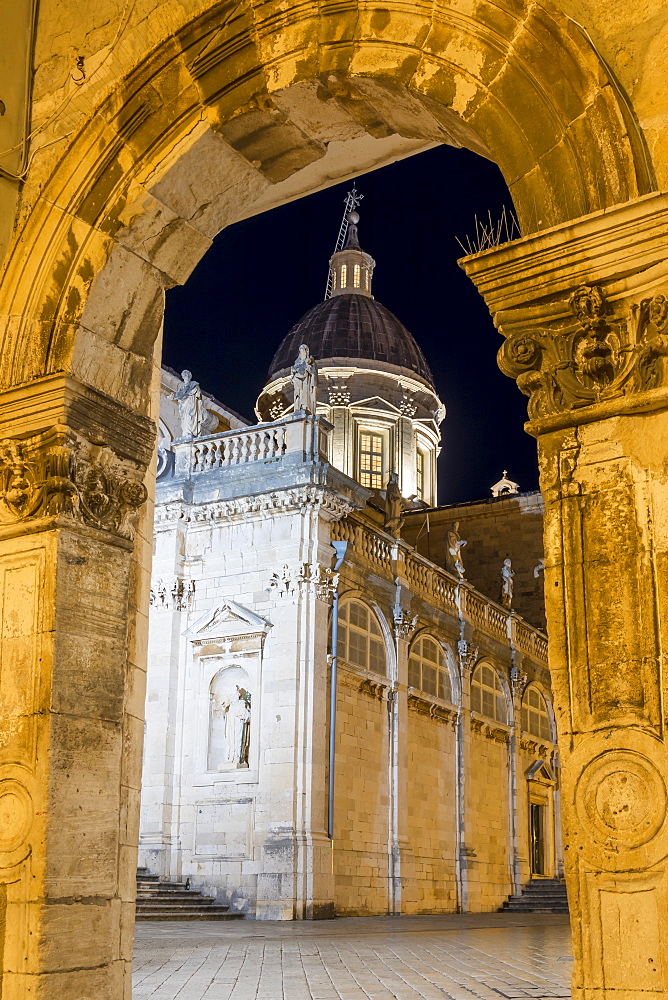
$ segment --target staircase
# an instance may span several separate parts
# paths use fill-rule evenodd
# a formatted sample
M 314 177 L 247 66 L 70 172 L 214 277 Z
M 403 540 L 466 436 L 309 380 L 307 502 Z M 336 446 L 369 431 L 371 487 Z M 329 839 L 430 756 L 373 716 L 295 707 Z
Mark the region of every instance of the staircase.
M 198 891 L 187 888 L 186 883 L 161 881 L 157 875 L 152 874 L 145 868 L 137 868 L 137 879 L 136 921 L 153 920 L 165 921 L 170 920 L 188 921 L 199 920 L 220 920 L 243 919 L 243 913 L 230 913 L 227 905 L 216 904 L 212 898 L 204 895 Z
M 535 878 L 525 885 L 520 895 L 512 896 L 503 904 L 502 911 L 507 912 L 528 912 L 569 913 L 565 883 L 561 879 L 551 878 Z

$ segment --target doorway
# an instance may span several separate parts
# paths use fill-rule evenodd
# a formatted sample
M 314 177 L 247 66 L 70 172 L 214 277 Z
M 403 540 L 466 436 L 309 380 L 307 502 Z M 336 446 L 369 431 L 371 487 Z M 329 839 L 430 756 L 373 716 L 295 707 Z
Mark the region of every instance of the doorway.
M 545 805 L 534 802 L 530 802 L 530 836 L 531 858 L 531 876 L 545 876 Z

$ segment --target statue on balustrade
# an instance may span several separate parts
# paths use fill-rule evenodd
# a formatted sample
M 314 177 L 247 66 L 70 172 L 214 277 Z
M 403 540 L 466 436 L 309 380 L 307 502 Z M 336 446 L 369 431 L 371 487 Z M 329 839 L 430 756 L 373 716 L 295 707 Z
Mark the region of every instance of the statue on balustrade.
M 385 496 L 385 512 L 384 527 L 387 532 L 397 538 L 400 537 L 401 528 L 404 520 L 403 511 L 403 500 L 398 481 L 398 474 L 392 471 L 386 487 Z
M 202 393 L 199 383 L 192 379 L 192 372 L 185 370 L 180 374 L 183 382 L 175 391 L 174 398 L 178 403 L 182 434 L 184 438 L 196 438 L 201 434 L 206 412 L 203 401 Z
M 462 557 L 461 550 L 468 542 L 462 539 L 459 533 L 459 522 L 455 522 L 452 527 L 448 530 L 446 538 L 446 569 L 461 580 L 465 578 L 465 569 Z
M 291 370 L 291 374 L 294 392 L 294 412 L 297 413 L 301 411 L 315 415 L 317 403 L 317 366 L 310 352 L 308 345 L 302 344 L 299 348 L 299 352 Z
M 513 593 L 513 578 L 515 573 L 512 569 L 511 558 L 505 557 L 501 571 L 501 602 L 504 607 L 509 609 L 512 607 Z

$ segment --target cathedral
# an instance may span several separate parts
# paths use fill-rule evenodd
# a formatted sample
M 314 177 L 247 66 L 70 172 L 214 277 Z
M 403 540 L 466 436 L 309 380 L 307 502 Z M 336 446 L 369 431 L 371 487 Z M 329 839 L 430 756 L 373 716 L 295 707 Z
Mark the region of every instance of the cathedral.
M 437 506 L 437 462 L 444 411 L 426 359 L 412 334 L 371 294 L 375 260 L 360 247 L 355 199 L 349 197 L 337 248 L 330 261 L 326 299 L 309 310 L 280 343 L 258 401 L 253 425 L 203 391 L 190 373 L 163 369 L 156 499 L 139 863 L 164 879 L 182 879 L 247 917 L 291 920 L 353 915 L 494 911 L 532 879 L 562 875 L 559 815 L 559 765 L 543 615 L 542 502 L 538 493 L 522 493 L 505 472 L 487 498 L 466 505 Z

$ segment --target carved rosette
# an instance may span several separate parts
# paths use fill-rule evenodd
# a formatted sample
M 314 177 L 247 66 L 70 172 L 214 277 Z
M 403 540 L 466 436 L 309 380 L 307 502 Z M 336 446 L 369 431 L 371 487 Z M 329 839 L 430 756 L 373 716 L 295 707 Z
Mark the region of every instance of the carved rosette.
M 599 287 L 594 285 L 578 287 L 568 299 L 568 307 L 575 321 L 566 319 L 557 330 L 520 331 L 509 336 L 499 351 L 499 365 L 504 373 L 516 379 L 519 389 L 529 396 L 529 417 L 538 419 L 635 392 L 660 388 L 668 383 L 666 360 L 668 356 L 668 297 L 662 293 L 632 304 L 627 316 L 616 316 Z
M 0 441 L 0 524 L 10 525 L 50 516 L 62 515 L 100 530 L 109 531 L 126 538 L 133 538 L 135 515 L 147 499 L 147 491 L 140 477 L 142 472 L 136 465 L 118 458 L 110 448 L 92 444 L 67 428 L 54 428 L 48 432 L 26 440 L 7 439 Z

